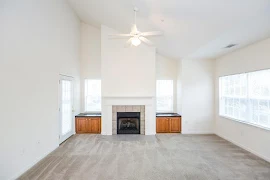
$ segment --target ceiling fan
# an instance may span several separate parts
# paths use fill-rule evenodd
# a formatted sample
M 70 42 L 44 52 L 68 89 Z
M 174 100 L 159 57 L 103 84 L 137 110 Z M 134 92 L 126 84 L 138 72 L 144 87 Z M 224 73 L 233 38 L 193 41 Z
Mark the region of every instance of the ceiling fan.
M 128 34 L 117 34 L 109 35 L 109 38 L 115 39 L 120 38 L 129 38 L 128 42 L 127 40 L 127 45 L 132 45 L 137 46 L 141 44 L 141 42 L 143 42 L 148 45 L 151 46 L 155 45 L 145 37 L 150 36 L 158 36 L 163 35 L 163 32 L 159 31 L 143 32 L 138 31 L 136 24 L 136 13 L 138 12 L 138 8 L 136 7 L 134 7 L 134 20 L 135 22 L 132 28 L 131 27 L 131 32 Z

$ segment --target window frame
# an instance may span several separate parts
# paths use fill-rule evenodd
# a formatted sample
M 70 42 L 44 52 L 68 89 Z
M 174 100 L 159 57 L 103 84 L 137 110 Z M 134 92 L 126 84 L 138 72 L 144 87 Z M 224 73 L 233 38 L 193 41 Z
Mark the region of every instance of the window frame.
M 160 111 L 158 111 L 157 104 L 157 97 L 158 97 L 156 92 L 156 112 L 159 113 L 173 113 L 174 111 L 174 80 L 172 79 L 157 79 L 156 82 L 157 85 L 157 81 L 171 81 L 172 83 L 172 100 L 171 105 L 172 109 L 168 110 Z M 157 92 L 157 88 L 156 86 L 156 90 Z
M 249 87 L 250 89 L 249 82 L 249 74 L 252 73 L 263 71 L 267 71 L 266 70 L 270 71 L 270 69 L 269 68 L 265 69 L 261 69 L 252 71 L 249 71 L 241 73 L 231 74 L 222 76 L 218 76 L 218 89 L 219 87 L 218 94 L 218 116 L 224 118 L 238 122 L 244 124 L 255 127 L 255 128 L 259 128 L 261 129 L 270 131 L 270 127 L 266 127 L 259 124 L 254 123 L 250 122 L 249 121 L 249 120 L 253 120 L 250 115 L 253 113 L 248 113 L 248 117 L 250 117 L 246 119 L 247 121 L 239 119 L 232 117 L 226 115 L 221 113 L 221 106 L 222 90 L 221 86 L 222 88 L 221 78 L 229 76 L 244 74 L 248 75 L 247 76 L 247 83 L 246 81 L 247 87 L 247 95 L 246 99 L 248 108 L 251 108 L 250 107 L 250 102 L 252 99 L 251 97 L 250 99 Z M 270 120 L 270 119 L 268 119 L 268 124 Z M 266 100 L 268 99 L 264 99 L 262 100 Z M 248 109 L 249 112 L 250 109 Z
M 85 104 L 87 104 L 86 99 L 86 82 L 90 80 L 91 82 L 91 80 L 94 81 L 100 81 L 100 87 L 101 85 L 101 79 L 84 79 L 84 97 L 83 95 L 84 101 L 84 112 L 87 113 L 100 113 L 102 110 L 102 101 L 101 104 L 100 111 L 96 111 L 92 110 L 94 111 L 88 110 L 86 110 L 87 105 Z M 101 102 L 102 100 L 102 95 L 101 97 Z

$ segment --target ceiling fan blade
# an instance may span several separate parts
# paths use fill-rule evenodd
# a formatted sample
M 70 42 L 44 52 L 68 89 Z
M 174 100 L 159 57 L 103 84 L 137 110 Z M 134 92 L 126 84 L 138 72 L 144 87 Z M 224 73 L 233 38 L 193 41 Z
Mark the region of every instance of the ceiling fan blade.
M 132 42 L 132 38 L 131 38 L 126 42 L 125 46 L 126 48 L 131 46 L 132 45 L 131 42 Z
M 146 38 L 142 36 L 141 36 L 138 38 L 146 44 L 150 46 L 154 46 L 154 45 L 151 41 Z
M 144 36 L 158 36 L 163 35 L 163 32 L 159 31 L 153 31 L 149 32 L 142 32 L 141 35 Z
M 132 37 L 132 35 L 130 34 L 112 34 L 114 35 L 109 35 L 109 38 L 113 38 L 111 39 L 116 38 L 125 38 Z

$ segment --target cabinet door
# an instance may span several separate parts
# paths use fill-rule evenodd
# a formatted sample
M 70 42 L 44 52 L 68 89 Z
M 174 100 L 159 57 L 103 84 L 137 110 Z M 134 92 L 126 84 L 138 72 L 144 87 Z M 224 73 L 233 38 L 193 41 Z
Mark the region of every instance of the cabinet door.
M 88 122 L 87 118 L 76 118 L 76 133 L 83 133 L 87 132 L 88 128 L 87 129 L 88 123 Z
M 170 123 L 169 118 L 163 117 L 160 117 L 156 118 L 156 132 L 159 133 L 168 133 L 170 129 L 169 126 Z
M 180 132 L 181 130 L 181 121 L 180 117 L 174 117 L 170 118 L 170 123 L 171 121 L 170 126 L 171 124 L 170 131 L 171 132 Z
M 89 120 L 90 124 L 90 132 L 93 133 L 100 133 L 100 118 L 92 118 Z

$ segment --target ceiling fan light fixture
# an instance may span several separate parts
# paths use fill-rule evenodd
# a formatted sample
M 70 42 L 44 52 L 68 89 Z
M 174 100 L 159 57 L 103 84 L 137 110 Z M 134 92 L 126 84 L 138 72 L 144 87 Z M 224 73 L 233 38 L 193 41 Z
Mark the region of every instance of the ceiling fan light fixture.
M 142 42 L 149 46 L 153 46 L 153 43 L 145 37 L 152 36 L 158 36 L 163 35 L 163 33 L 159 31 L 141 32 L 138 31 L 136 23 L 136 13 L 138 12 L 138 8 L 134 7 L 134 24 L 132 28 L 131 27 L 131 32 L 128 34 L 119 34 L 109 35 L 110 38 L 129 38 L 126 44 L 126 45 L 130 45 L 139 46 L 141 43 Z
M 137 46 L 141 44 L 141 40 L 137 37 L 133 37 L 131 42 L 133 42 L 131 43 L 135 46 Z

